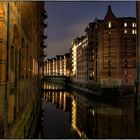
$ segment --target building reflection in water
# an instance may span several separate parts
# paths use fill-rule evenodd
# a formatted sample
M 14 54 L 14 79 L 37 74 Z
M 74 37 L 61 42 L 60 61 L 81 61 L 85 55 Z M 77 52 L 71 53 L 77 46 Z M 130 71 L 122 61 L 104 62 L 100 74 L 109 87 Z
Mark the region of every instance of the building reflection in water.
M 60 109 L 64 111 L 69 111 L 71 116 L 70 115 L 71 120 L 72 121 L 70 121 L 73 132 L 74 132 L 81 138 L 140 138 L 140 122 L 136 115 L 135 114 L 134 103 L 132 98 L 125 98 L 118 100 L 116 104 L 115 105 L 111 103 L 109 104 L 101 102 L 97 102 L 96 99 L 92 100 L 91 98 L 85 97 L 79 93 L 73 92 L 72 93 L 63 91 L 56 91 L 54 92 L 45 92 L 44 94 L 44 98 L 56 106 L 56 108 Z

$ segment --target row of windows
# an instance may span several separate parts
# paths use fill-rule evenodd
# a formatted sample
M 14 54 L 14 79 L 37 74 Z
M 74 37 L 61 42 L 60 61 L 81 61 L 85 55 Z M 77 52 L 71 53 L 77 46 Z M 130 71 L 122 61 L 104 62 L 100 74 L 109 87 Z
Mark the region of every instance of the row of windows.
M 110 20 L 108 23 L 108 28 L 111 28 L 112 24 Z M 132 24 L 132 27 L 136 27 L 136 23 L 134 21 Z M 124 25 L 124 27 L 127 27 L 128 25 L 129 24 L 125 22 Z
M 135 30 L 133 29 L 131 33 L 133 34 L 137 34 L 137 30 Z M 128 30 L 126 28 L 124 31 L 124 34 L 127 34 L 128 32 Z
M 125 70 L 124 73 L 124 74 L 127 78 L 128 74 L 128 70 Z M 108 70 L 108 77 L 111 77 L 111 72 L 112 71 Z
M 136 27 L 136 23 L 133 22 L 132 25 L 132 27 Z M 125 21 L 124 26 L 125 27 L 127 27 L 127 23 Z
M 125 67 L 128 67 L 128 61 L 126 60 L 124 60 L 124 63 L 123 63 Z M 111 67 L 111 60 L 108 60 L 108 67 Z M 134 59 L 133 64 L 134 68 L 136 65 L 136 61 Z

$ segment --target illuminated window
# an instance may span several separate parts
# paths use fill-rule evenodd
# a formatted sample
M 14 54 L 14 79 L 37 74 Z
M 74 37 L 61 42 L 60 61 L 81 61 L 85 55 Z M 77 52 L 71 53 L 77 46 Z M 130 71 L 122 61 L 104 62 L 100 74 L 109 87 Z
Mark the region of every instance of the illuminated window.
M 136 27 L 136 23 L 133 22 L 132 25 L 132 27 Z
M 132 23 L 132 27 L 135 27 L 135 23 Z
M 133 22 L 132 25 L 132 27 L 136 27 L 136 23 Z
M 108 27 L 109 28 L 111 28 L 111 22 L 109 20 Z
M 125 76 L 129 75 L 128 74 L 128 71 L 126 69 L 124 72 Z
M 135 30 L 134 33 L 137 34 L 137 30 Z
M 125 28 L 124 33 L 127 34 L 127 30 Z
M 135 30 L 132 30 L 132 34 L 135 34 Z
M 124 27 L 127 27 L 127 23 L 124 23 Z
M 109 31 L 109 36 L 111 33 L 111 31 Z

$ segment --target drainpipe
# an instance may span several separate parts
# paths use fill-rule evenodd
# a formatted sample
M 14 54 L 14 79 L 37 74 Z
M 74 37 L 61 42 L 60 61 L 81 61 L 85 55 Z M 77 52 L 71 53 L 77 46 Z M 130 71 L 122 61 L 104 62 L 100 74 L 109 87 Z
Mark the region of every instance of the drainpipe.
M 5 87 L 4 102 L 4 138 L 7 138 L 8 134 L 7 136 L 8 128 L 7 129 L 8 125 L 8 115 L 7 117 L 8 111 L 8 101 L 7 96 L 8 90 L 8 86 L 9 76 L 8 78 L 9 74 L 9 48 L 10 42 L 9 44 L 10 38 L 9 40 L 9 35 L 10 31 L 9 33 L 10 27 L 9 28 L 10 24 L 10 20 L 9 16 L 10 12 L 10 2 L 8 2 L 7 9 L 7 49 L 6 64 L 6 82 Z

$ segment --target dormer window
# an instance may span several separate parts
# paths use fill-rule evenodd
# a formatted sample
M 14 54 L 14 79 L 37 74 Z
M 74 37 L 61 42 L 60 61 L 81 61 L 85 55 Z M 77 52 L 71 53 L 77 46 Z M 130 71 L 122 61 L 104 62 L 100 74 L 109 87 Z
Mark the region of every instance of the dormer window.
M 108 27 L 109 28 L 111 28 L 111 22 L 109 20 Z

